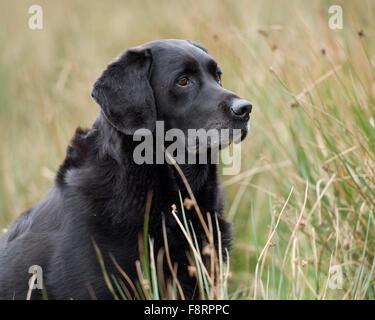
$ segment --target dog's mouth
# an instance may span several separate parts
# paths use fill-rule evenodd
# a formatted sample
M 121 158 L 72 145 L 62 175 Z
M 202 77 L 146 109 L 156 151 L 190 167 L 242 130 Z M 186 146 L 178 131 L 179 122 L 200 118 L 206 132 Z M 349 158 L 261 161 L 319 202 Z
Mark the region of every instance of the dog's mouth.
M 222 130 L 210 129 L 214 130 L 218 133 L 216 134 L 205 136 L 204 132 L 199 136 L 195 137 L 192 139 L 187 138 L 187 150 L 192 153 L 200 153 L 205 152 L 209 149 L 216 149 L 221 150 L 229 147 L 231 143 L 237 144 L 242 142 L 246 137 L 248 133 L 250 125 L 247 123 L 246 127 L 241 129 L 220 129 Z
M 247 136 L 249 131 L 250 131 L 250 123 L 249 120 L 246 124 L 246 128 L 245 129 L 241 129 L 241 132 L 240 139 L 236 141 L 235 139 L 234 142 L 235 143 L 239 143 L 243 141 Z

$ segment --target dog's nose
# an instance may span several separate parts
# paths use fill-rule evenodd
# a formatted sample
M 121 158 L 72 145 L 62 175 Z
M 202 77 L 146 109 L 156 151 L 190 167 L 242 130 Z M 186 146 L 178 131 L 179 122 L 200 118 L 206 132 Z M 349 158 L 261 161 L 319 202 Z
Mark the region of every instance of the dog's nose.
M 240 100 L 236 100 L 231 107 L 231 111 L 234 118 L 239 120 L 243 120 L 245 121 L 249 120 L 249 115 L 251 112 L 252 108 L 252 104 L 245 100 L 241 99 Z

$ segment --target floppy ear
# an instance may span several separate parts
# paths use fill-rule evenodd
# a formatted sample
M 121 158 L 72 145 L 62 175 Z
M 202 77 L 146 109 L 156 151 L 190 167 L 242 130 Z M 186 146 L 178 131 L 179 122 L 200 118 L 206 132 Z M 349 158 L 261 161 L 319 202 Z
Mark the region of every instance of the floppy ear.
M 134 48 L 126 51 L 116 60 L 112 63 L 108 65 L 106 69 L 95 83 L 91 94 L 94 99 L 101 107 L 102 111 L 109 122 L 119 130 L 125 134 L 132 135 L 137 129 L 146 128 L 152 131 L 154 130 L 156 118 L 156 110 L 153 92 L 149 80 L 152 58 L 150 49 Z

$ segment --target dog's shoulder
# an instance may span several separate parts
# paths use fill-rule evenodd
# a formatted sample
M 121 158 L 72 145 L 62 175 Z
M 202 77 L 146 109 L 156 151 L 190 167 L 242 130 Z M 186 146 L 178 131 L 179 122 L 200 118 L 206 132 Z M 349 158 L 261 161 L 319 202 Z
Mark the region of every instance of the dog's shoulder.
M 70 169 L 74 168 L 78 168 L 92 158 L 95 152 L 94 148 L 95 144 L 95 140 L 98 133 L 96 129 L 83 129 L 78 127 L 71 141 L 69 146 L 67 147 L 66 156 L 63 162 L 60 166 L 56 178 L 56 182 L 59 184 L 65 184 L 65 178 L 66 174 Z

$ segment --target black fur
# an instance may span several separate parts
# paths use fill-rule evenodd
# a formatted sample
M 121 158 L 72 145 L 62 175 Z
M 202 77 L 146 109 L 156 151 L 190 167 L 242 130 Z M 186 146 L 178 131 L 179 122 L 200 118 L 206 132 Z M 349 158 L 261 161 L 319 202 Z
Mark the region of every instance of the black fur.
M 183 199 L 189 196 L 179 174 L 173 166 L 168 164 L 138 165 L 133 160 L 134 141 L 132 135 L 136 129 L 143 128 L 154 129 L 156 119 L 164 120 L 167 127 L 175 127 L 183 130 L 208 126 L 219 123 L 223 127 L 236 127 L 245 128 L 242 123 L 230 118 L 227 109 L 237 96 L 221 87 L 205 67 L 205 63 L 214 61 L 200 45 L 181 40 L 160 40 L 127 51 L 108 67 L 94 85 L 92 96 L 103 108 L 90 130 L 78 129 L 67 151 L 67 155 L 56 176 L 55 184 L 43 200 L 19 217 L 0 240 L 0 299 L 25 299 L 28 290 L 29 266 L 40 265 L 43 270 L 44 285 L 48 299 L 90 299 L 94 296 L 99 299 L 113 299 L 112 295 L 107 286 L 93 246 L 94 241 L 102 253 L 107 273 L 112 274 L 126 283 L 115 267 L 110 257 L 111 254 L 134 282 L 138 279 L 134 262 L 139 259 L 138 236 L 142 234 L 147 193 L 152 189 L 152 200 L 149 223 L 149 235 L 154 241 L 155 253 L 163 247 L 162 218 L 164 214 L 172 261 L 178 263 L 178 277 L 187 298 L 197 298 L 196 284 L 187 271 L 188 261 L 186 257 L 189 247 L 175 220 L 171 215 L 171 205 L 176 204 L 181 218 L 179 190 Z M 223 216 L 223 205 L 216 166 L 212 164 L 180 165 L 203 213 L 210 212 L 212 216 L 216 215 L 221 229 L 223 250 L 230 248 L 231 228 Z M 173 87 L 175 82 L 167 77 L 177 77 L 176 71 L 184 62 L 196 62 L 192 77 L 197 86 L 189 88 L 189 92 Z M 198 234 L 198 238 L 202 246 L 205 238 L 194 208 L 186 211 Z M 32 290 L 32 299 L 43 298 L 40 290 Z M 170 276 L 165 267 L 166 277 Z

